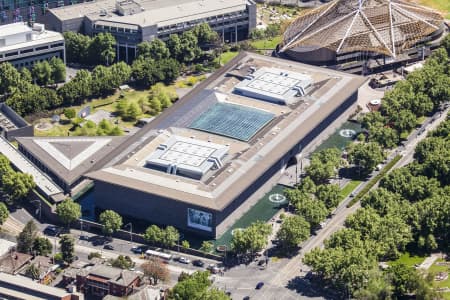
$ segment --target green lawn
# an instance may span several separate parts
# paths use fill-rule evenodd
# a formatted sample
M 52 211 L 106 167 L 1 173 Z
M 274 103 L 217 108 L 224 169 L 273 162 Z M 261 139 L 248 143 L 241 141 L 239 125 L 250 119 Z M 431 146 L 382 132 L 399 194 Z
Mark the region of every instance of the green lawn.
M 251 41 L 250 44 L 256 49 L 275 49 L 278 44 L 281 43 L 282 39 L 282 35 L 281 35 L 274 37 L 275 38 L 261 40 Z
M 440 272 L 445 272 L 450 273 L 450 264 L 444 265 L 438 265 L 438 263 L 443 263 L 446 261 L 443 259 L 437 259 L 434 264 L 430 267 L 429 271 L 434 273 L 437 274 Z M 436 281 L 434 282 L 435 286 L 439 288 L 443 288 L 445 287 L 450 288 L 450 277 L 445 280 L 441 281 Z M 446 293 L 448 294 L 449 297 L 450 295 L 450 293 Z
M 444 14 L 444 18 L 445 17 L 448 19 L 450 19 L 450 1 L 446 0 L 419 0 L 419 3 L 423 5 L 428 6 L 437 10 L 438 10 Z
M 389 262 L 390 265 L 401 264 L 412 267 L 417 264 L 421 264 L 425 259 L 425 257 L 415 256 L 411 256 L 410 253 L 406 252 L 407 253 L 402 254 L 397 260 Z
M 341 200 L 346 198 L 362 181 L 356 180 L 352 180 L 346 184 L 342 189 L 340 192 L 340 198 Z
M 239 54 L 239 52 L 232 51 L 229 51 L 222 53 L 220 57 L 220 64 L 223 65 L 227 64 L 227 63 Z M 219 58 L 216 58 L 217 63 L 219 60 Z

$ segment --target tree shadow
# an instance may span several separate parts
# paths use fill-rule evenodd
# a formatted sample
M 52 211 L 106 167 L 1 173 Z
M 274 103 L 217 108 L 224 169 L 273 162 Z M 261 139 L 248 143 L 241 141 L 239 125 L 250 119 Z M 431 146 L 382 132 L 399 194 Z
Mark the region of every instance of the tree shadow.
M 367 179 L 368 178 L 368 174 L 363 173 L 363 171 L 361 170 L 359 170 L 359 168 L 355 166 L 352 166 L 348 167 L 340 168 L 338 172 L 339 176 L 339 177 L 354 180 L 361 180 L 363 181 Z
M 340 297 L 332 292 L 330 290 L 323 286 L 323 282 L 315 282 L 314 279 L 307 278 L 302 276 L 297 276 L 290 280 L 286 286 L 286 288 L 296 292 L 298 294 L 307 297 L 321 297 L 325 299 L 339 299 Z

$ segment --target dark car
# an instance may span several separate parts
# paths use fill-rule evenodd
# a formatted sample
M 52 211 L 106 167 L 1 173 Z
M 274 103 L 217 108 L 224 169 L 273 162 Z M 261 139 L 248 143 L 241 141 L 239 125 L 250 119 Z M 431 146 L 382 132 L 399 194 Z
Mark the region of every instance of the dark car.
M 52 236 L 57 236 L 59 234 L 60 230 L 58 227 L 50 225 L 51 226 L 47 226 L 44 230 L 44 234 Z
M 250 297 L 248 296 L 246 296 L 242 299 L 245 300 L 250 300 Z
M 267 262 L 264 260 L 259 260 L 258 262 L 258 266 L 262 266 Z
M 114 250 L 114 247 L 110 244 L 106 244 L 106 246 L 105 244 L 103 248 L 109 250 Z
M 256 286 L 256 290 L 257 288 L 258 290 L 262 288 L 264 286 L 264 282 L 258 282 Z
M 204 267 L 205 263 L 201 260 L 195 260 L 191 263 L 195 266 L 200 267 Z

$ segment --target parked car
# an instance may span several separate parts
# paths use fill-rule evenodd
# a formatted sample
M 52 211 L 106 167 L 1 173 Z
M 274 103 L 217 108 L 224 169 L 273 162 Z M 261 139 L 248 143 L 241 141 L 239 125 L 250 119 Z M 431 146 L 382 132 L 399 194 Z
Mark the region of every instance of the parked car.
M 220 269 L 215 265 L 214 264 L 210 264 L 209 266 L 208 264 L 207 270 L 211 272 L 209 273 L 215 274 L 219 273 Z
M 201 260 L 195 260 L 191 263 L 195 266 L 200 267 L 204 267 L 205 263 Z
M 250 300 L 250 297 L 248 296 L 246 296 L 242 299 L 245 300 Z
M 185 264 L 189 264 L 190 262 L 190 260 L 184 257 L 180 257 L 178 260 L 178 262 Z
M 57 235 L 59 230 L 58 231 L 58 227 L 51 225 L 47 226 L 44 230 L 44 234 L 52 236 L 56 236 Z
M 137 254 L 141 254 L 145 252 L 147 249 L 145 247 L 141 246 L 135 246 L 130 249 L 133 253 Z
M 259 260 L 258 262 L 258 266 L 262 266 L 267 262 L 264 260 Z
M 256 290 L 257 288 L 258 290 L 262 288 L 264 286 L 264 282 L 258 282 L 256 286 Z
M 106 244 L 106 246 L 105 244 L 103 248 L 109 250 L 114 250 L 114 247 L 110 244 Z

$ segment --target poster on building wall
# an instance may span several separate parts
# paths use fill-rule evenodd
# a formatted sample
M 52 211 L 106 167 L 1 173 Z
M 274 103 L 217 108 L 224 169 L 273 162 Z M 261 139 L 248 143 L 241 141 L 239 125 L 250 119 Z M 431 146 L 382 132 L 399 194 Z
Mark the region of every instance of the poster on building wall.
M 188 208 L 188 226 L 194 228 L 206 231 L 212 231 L 212 214 L 210 213 L 194 209 Z

